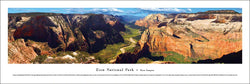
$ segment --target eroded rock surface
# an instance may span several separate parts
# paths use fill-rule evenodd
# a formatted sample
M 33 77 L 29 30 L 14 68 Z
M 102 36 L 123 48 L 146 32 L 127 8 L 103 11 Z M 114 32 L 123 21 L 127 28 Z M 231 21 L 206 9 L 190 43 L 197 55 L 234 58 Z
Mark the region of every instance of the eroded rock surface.
M 24 39 L 18 39 L 16 40 L 8 43 L 8 63 L 11 64 L 27 64 L 31 63 L 32 60 L 36 58 L 37 54 L 33 49 L 34 48 L 25 45 Z
M 207 58 L 213 59 L 220 58 L 224 55 L 242 50 L 242 29 L 241 14 L 231 14 L 225 13 L 221 14 L 215 13 L 210 12 L 209 14 L 205 13 L 189 14 L 184 14 L 168 15 L 170 16 L 161 14 L 150 15 L 143 19 L 136 21 L 138 22 L 134 24 L 140 26 L 149 27 L 143 33 L 138 43 L 143 50 L 144 45 L 148 45 L 150 53 L 162 53 L 161 55 L 165 57 L 168 56 L 163 52 L 173 51 L 178 53 L 186 57 L 196 58 L 203 59 L 209 59 Z M 166 18 L 160 21 L 158 16 L 165 16 Z M 156 18 L 146 18 L 154 16 Z M 140 25 L 142 24 L 148 24 L 146 25 Z
M 90 53 L 97 52 L 106 47 L 106 44 L 112 44 L 120 42 L 125 42 L 119 32 L 121 31 L 125 31 L 124 24 L 121 23 L 118 18 L 111 15 L 95 14 L 57 14 L 49 13 L 33 14 L 25 13 L 23 14 L 9 14 L 9 28 L 8 26 L 9 32 L 8 41 L 13 42 L 18 39 L 24 39 L 24 44 L 26 43 L 28 45 L 39 50 L 41 55 L 49 55 L 61 51 L 75 51 L 77 50 L 82 51 L 86 51 Z M 12 57 L 14 56 L 9 56 Z

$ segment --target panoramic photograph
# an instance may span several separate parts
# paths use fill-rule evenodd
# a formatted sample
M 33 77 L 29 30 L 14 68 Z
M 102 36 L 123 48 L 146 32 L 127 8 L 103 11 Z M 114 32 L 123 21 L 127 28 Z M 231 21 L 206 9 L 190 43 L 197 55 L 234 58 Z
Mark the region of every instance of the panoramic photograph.
M 8 64 L 242 64 L 242 8 L 8 8 Z

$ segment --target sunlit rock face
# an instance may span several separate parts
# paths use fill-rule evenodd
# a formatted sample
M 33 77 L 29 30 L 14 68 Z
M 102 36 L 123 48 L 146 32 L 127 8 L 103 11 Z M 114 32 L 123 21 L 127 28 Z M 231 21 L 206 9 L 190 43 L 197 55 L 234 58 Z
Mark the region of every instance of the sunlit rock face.
M 144 45 L 148 45 L 151 53 L 157 52 L 158 53 L 162 53 L 163 57 L 168 55 L 163 52 L 169 51 L 173 51 L 178 53 L 186 57 L 198 58 L 203 59 L 212 59 L 221 58 L 222 56 L 242 50 L 242 29 L 241 14 L 217 14 L 219 13 L 213 14 L 206 14 L 202 13 L 202 14 L 196 13 L 198 14 L 182 14 L 170 15 L 166 15 L 165 14 L 166 18 L 160 21 L 159 18 L 149 18 L 147 17 L 157 16 L 160 14 L 150 15 L 141 20 L 139 20 L 134 24 L 140 26 L 149 27 L 143 33 L 138 43 L 142 49 Z M 151 24 L 149 25 L 141 25 L 143 24 Z M 171 16 L 171 20 L 169 20 L 170 18 Z
M 8 45 L 8 63 L 11 64 L 27 64 L 31 63 L 32 60 L 35 59 L 36 55 L 37 57 L 37 53 L 32 49 L 34 48 L 25 45 L 24 39 L 19 39 L 12 42 L 9 42 Z
M 84 15 L 76 14 L 57 14 L 49 13 L 35 14 L 31 15 L 27 13 L 28 14 L 9 14 L 8 34 L 8 41 L 13 42 L 19 39 L 24 39 L 24 44 L 29 44 L 29 46 L 38 48 L 42 54 L 46 54 L 48 55 L 56 52 L 63 51 L 75 51 L 77 50 L 82 51 L 93 52 L 97 52 L 105 48 L 105 44 L 112 44 L 120 42 L 125 42 L 119 32 L 121 31 L 125 31 L 124 24 L 121 23 L 118 18 L 111 15 L 95 14 L 82 14 Z M 39 46 L 43 44 L 45 46 Z
M 163 14 L 151 14 L 149 15 L 144 18 L 140 20 L 137 20 L 135 23 L 135 25 L 146 27 L 148 27 L 152 26 L 156 24 L 158 24 L 164 21 L 165 20 L 167 20 L 167 16 Z

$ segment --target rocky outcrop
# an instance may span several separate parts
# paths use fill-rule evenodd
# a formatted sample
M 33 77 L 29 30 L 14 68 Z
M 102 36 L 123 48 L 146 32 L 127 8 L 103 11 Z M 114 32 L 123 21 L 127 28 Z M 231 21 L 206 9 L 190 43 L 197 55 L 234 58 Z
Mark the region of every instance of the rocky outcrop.
M 226 23 L 227 22 L 225 18 L 221 17 L 218 17 L 217 19 L 212 22 L 219 23 Z
M 41 51 L 41 54 L 47 54 L 47 55 L 61 51 L 75 51 L 77 50 L 82 51 L 86 51 L 91 53 L 100 51 L 101 49 L 105 48 L 106 44 L 112 44 L 120 42 L 125 42 L 119 32 L 121 31 L 125 31 L 124 25 L 118 19 L 111 15 L 93 14 L 51 14 L 42 13 L 37 14 L 29 13 L 25 13 L 23 14 L 9 14 L 9 28 L 8 26 L 9 32 L 8 41 L 11 42 L 17 39 L 24 39 L 24 42 L 34 48 Z M 43 46 L 40 45 L 45 45 Z
M 56 48 L 56 51 L 67 50 L 73 51 L 78 50 L 86 51 L 91 52 L 96 52 L 104 48 L 105 48 L 104 44 L 111 44 L 121 42 L 123 42 L 122 36 L 118 33 L 121 31 L 125 31 L 124 24 L 120 23 L 118 19 L 113 16 L 109 15 L 96 14 L 76 15 L 72 14 L 66 15 L 63 14 L 59 15 L 58 14 L 49 16 L 38 14 L 40 15 L 30 16 L 29 15 L 21 16 L 9 15 L 9 28 L 12 29 L 16 29 L 14 33 L 13 32 L 14 39 L 23 38 L 26 40 L 28 39 L 33 40 L 39 42 L 48 42 L 48 43 L 51 48 Z M 10 35 L 8 39 L 13 40 L 11 37 L 13 35 Z
M 37 54 L 33 49 L 34 48 L 25 45 L 24 39 L 18 39 L 16 40 L 8 43 L 8 63 L 11 64 L 25 64 L 32 63 L 32 60 L 36 58 Z
M 189 21 L 199 20 L 206 19 L 215 19 L 217 17 L 213 14 L 199 14 L 194 17 L 190 17 L 186 19 Z
M 59 34 L 56 34 L 56 32 L 54 32 L 52 28 L 54 27 L 54 28 L 58 26 L 59 25 L 55 25 L 48 17 L 44 16 L 37 16 L 33 17 L 30 17 L 32 18 L 28 21 L 24 23 L 23 24 L 22 26 L 18 27 L 14 33 L 14 38 L 16 39 L 20 38 L 24 38 L 25 40 L 29 39 L 40 42 L 48 42 L 51 47 L 54 48 L 61 44 L 60 37 L 59 39 Z
M 30 17 L 26 17 L 16 16 L 9 16 L 8 21 L 8 41 L 11 42 L 15 40 L 14 37 L 14 33 L 16 30 L 16 28 L 20 27 L 22 24 L 30 19 Z
M 135 23 L 135 25 L 146 27 L 149 27 L 153 25 L 158 24 L 166 20 L 167 20 L 167 19 L 166 15 L 162 14 L 152 14 L 147 16 L 143 19 L 139 20 L 138 19 Z
M 139 58 L 136 54 L 130 53 L 123 53 L 125 54 L 120 54 L 117 58 L 115 62 L 116 63 L 137 63 L 137 62 Z
M 121 31 L 125 31 L 125 27 L 124 24 L 121 23 L 120 20 L 121 22 L 120 18 L 117 17 L 112 15 L 103 15 L 103 17 L 106 23 L 107 23 L 114 29 L 119 32 Z
M 145 17 L 144 19 L 138 20 L 135 23 L 135 25 L 139 26 L 148 27 L 146 28 L 151 28 L 151 26 L 154 26 L 159 24 L 165 22 L 169 23 L 182 24 L 187 21 L 204 20 L 209 19 L 214 20 L 214 22 L 218 23 L 235 22 L 241 22 L 242 20 L 242 14 L 241 14 L 231 11 L 221 10 L 223 11 L 211 11 L 196 13 L 189 14 L 184 13 L 176 14 L 152 14 Z M 215 20 L 216 18 L 218 20 Z
M 149 46 L 145 44 L 144 46 L 143 44 L 142 48 L 137 47 L 134 52 L 123 53 L 121 54 L 117 57 L 115 62 L 113 63 L 137 63 L 137 62 L 140 58 L 145 57 L 151 59 L 152 59 L 151 54 L 149 50 Z M 142 45 L 137 44 L 137 46 L 141 46 Z
M 169 51 L 173 51 L 187 57 L 203 59 L 209 59 L 207 58 L 213 59 L 220 58 L 224 55 L 241 50 L 242 50 L 242 28 L 241 30 L 242 24 L 240 20 L 241 14 L 216 14 L 211 13 L 207 14 L 178 14 L 174 16 L 173 15 L 170 17 L 174 17 L 168 23 L 166 19 L 165 20 L 157 22 L 158 23 L 152 23 L 150 27 L 144 31 L 139 42 L 138 42 L 141 48 L 141 51 L 144 47 L 144 45 L 148 45 L 149 52 L 154 53 L 162 53 L 161 55 L 165 57 L 168 55 L 163 53 Z M 232 21 L 232 18 L 236 18 L 237 16 L 237 20 Z M 187 20 L 191 18 L 194 18 L 194 20 Z M 142 21 L 143 20 L 139 20 L 138 22 Z M 146 26 L 144 25 L 138 25 L 141 26 Z M 147 22 L 149 21 L 145 21 L 143 22 Z
M 81 22 L 77 22 L 77 20 L 75 24 L 72 25 L 76 25 L 76 26 L 72 28 L 79 29 L 87 41 L 89 46 L 88 51 L 91 52 L 97 52 L 102 49 L 106 47 L 105 46 L 104 44 L 112 44 L 124 41 L 122 37 L 119 33 L 120 31 L 124 31 L 125 29 L 123 24 L 122 24 L 117 20 L 111 19 L 107 19 L 108 17 L 100 14 L 101 15 L 97 15 L 93 14 L 95 15 L 89 15 L 87 18 L 83 19 L 85 18 L 78 20 Z M 78 19 L 73 20 L 74 21 Z M 108 16 L 110 17 L 112 16 Z
M 242 22 L 242 16 L 233 16 L 232 15 L 231 22 Z
M 241 32 L 236 32 L 229 31 L 231 32 L 226 34 L 226 35 L 221 32 L 217 32 L 197 31 L 196 29 L 192 28 L 177 28 L 176 26 L 170 25 L 170 27 L 149 29 L 145 31 L 144 32 L 141 37 L 141 39 L 139 42 L 140 45 L 145 45 L 146 43 L 149 47 L 149 51 L 152 52 L 160 52 L 173 51 L 188 57 L 194 57 L 194 58 L 198 57 L 209 58 L 209 57 L 214 58 L 218 58 L 226 54 L 233 52 L 235 52 L 242 49 L 241 36 L 242 36 Z M 214 37 L 215 34 L 218 37 Z M 140 47 L 143 48 L 143 46 Z
M 55 53 L 55 51 L 53 51 L 53 47 L 52 49 L 48 44 L 48 42 L 37 42 L 32 40 L 28 40 L 25 42 L 26 46 L 32 47 L 37 54 L 40 55 L 51 55 Z

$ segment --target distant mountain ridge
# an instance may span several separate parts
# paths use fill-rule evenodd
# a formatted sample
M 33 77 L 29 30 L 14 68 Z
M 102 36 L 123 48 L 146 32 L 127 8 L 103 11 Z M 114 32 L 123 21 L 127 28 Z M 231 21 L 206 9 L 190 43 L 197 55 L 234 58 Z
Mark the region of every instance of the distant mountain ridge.
M 127 15 L 116 15 L 115 17 L 122 19 L 120 20 L 126 23 L 131 23 L 136 21 L 137 20 L 144 18 L 143 16 L 139 16 Z

